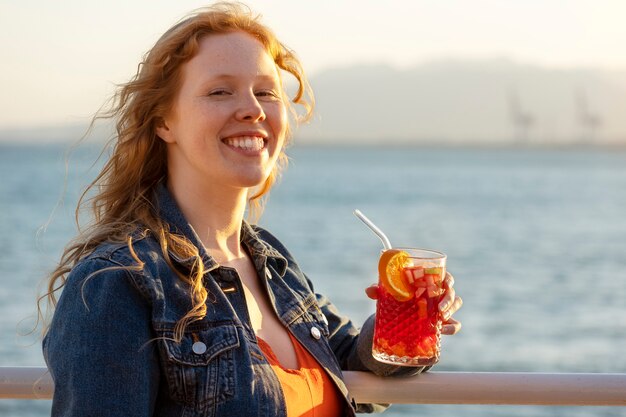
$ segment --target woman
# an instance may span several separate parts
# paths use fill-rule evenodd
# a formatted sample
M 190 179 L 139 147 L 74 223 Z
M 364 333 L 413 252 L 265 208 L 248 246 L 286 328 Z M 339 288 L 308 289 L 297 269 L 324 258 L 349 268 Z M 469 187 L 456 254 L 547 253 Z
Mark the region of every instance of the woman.
M 357 408 L 342 381 L 341 370 L 368 370 L 384 375 L 419 373 L 423 369 L 390 367 L 371 358 L 372 319 L 359 331 L 314 289 L 286 248 L 272 234 L 243 220 L 247 208 L 252 216 L 259 213 L 261 198 L 269 191 L 285 159 L 283 151 L 289 134 L 289 104 L 282 86 L 281 71 L 294 75 L 300 87 L 292 101 L 304 107 L 307 116 L 313 107 L 308 84 L 297 58 L 241 5 L 219 4 L 192 15 L 166 32 L 149 52 L 133 80 L 122 87 L 109 117 L 117 118 L 117 133 L 109 161 L 91 186 L 94 223 L 68 247 L 50 280 L 48 296 L 57 307 L 42 346 L 55 386 L 52 415 L 57 416 L 256 416 L 353 415 Z M 448 277 L 448 291 L 441 309 L 449 316 L 461 306 Z M 461 325 L 450 318 L 443 333 L 455 333 Z M 373 411 L 378 405 L 359 405 L 359 411 Z M 55 290 L 64 289 L 56 303 Z

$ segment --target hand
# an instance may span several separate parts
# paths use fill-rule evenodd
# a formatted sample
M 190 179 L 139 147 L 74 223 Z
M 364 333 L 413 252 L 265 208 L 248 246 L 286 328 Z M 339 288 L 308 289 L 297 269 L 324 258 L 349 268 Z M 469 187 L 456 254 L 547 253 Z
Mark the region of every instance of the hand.
M 457 296 L 453 287 L 454 283 L 454 277 L 447 271 L 443 284 L 443 288 L 445 292 L 443 297 L 439 303 L 439 310 L 442 316 L 443 323 L 442 330 L 442 334 L 451 335 L 458 333 L 461 328 L 461 323 L 458 321 L 452 318 L 452 316 L 462 305 L 462 299 L 458 296 Z M 365 289 L 366 295 L 371 299 L 376 300 L 378 297 L 379 286 L 374 284 Z

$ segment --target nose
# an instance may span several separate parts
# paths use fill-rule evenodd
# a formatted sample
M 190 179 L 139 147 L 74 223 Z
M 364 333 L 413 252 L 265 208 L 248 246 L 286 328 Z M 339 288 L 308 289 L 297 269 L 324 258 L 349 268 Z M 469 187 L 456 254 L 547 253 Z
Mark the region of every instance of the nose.
M 236 116 L 237 120 L 241 121 L 252 122 L 257 122 L 265 120 L 266 116 L 263 108 L 261 104 L 253 93 L 249 93 L 242 97 L 239 103 L 238 108 L 236 112 Z

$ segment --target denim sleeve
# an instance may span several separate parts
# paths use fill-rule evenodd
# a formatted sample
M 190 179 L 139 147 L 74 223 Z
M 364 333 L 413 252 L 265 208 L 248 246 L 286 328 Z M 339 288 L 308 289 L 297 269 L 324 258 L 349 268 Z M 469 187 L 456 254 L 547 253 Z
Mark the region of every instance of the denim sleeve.
M 71 272 L 55 310 L 54 316 L 43 343 L 44 356 L 55 385 L 51 416 L 67 417 L 82 416 L 98 417 L 109 416 L 131 416 L 135 417 L 152 416 L 158 390 L 159 378 L 159 368 L 157 355 L 152 338 L 150 306 L 133 285 L 130 272 L 121 269 L 107 260 L 97 259 L 81 263 Z

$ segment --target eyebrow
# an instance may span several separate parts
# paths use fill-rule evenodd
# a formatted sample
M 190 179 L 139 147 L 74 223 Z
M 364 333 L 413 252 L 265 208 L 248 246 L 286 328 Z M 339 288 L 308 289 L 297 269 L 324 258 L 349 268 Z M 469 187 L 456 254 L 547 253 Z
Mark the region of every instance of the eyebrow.
M 238 78 L 238 76 L 230 74 L 219 74 L 215 76 L 213 76 L 209 79 L 214 80 L 223 80 L 221 79 L 228 80 Z M 280 78 L 275 76 L 263 74 L 260 74 L 255 77 L 256 78 L 264 80 L 269 80 L 273 81 Z

